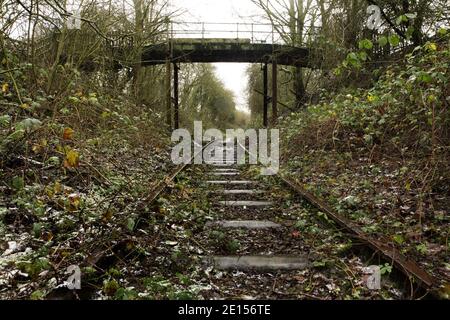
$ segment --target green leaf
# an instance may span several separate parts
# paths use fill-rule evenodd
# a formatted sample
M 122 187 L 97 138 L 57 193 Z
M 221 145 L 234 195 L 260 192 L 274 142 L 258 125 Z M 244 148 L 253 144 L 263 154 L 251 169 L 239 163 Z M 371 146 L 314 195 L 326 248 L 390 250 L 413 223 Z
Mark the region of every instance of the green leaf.
M 438 47 L 437 47 L 436 43 L 429 42 L 425 45 L 425 49 L 430 52 L 432 52 L 437 51 Z
M 358 57 L 356 53 L 352 52 L 348 54 L 347 59 L 350 61 L 358 61 Z
M 380 271 L 381 275 L 388 274 L 390 274 L 392 271 L 392 266 L 389 264 L 387 263 L 382 266 L 380 266 Z
M 373 47 L 373 42 L 368 39 L 364 39 L 359 42 L 359 49 L 364 49 L 371 50 Z
M 442 27 L 443 28 L 440 28 L 438 32 L 439 36 L 445 36 L 447 33 L 448 32 L 447 29 Z
M 339 67 L 335 68 L 333 71 L 334 75 L 339 76 L 341 75 L 342 71 L 343 70 Z
M 53 156 L 54 157 L 50 157 L 47 161 L 48 164 L 54 166 L 58 166 L 60 165 L 60 161 L 59 157 Z
M 95 97 L 91 97 L 88 99 L 89 103 L 90 103 L 94 105 L 99 105 L 99 102 L 97 98 Z
M 368 57 L 367 53 L 363 51 L 362 50 L 359 54 L 359 58 L 363 61 L 367 61 Z
M 11 183 L 12 187 L 16 190 L 21 190 L 23 189 L 25 185 L 24 180 L 23 178 L 19 176 L 15 176 L 12 180 Z
M 33 233 L 36 238 L 40 237 L 42 232 L 42 224 L 38 223 L 34 223 L 33 226 Z
M 408 27 L 408 28 L 406 32 L 406 36 L 408 40 L 412 38 L 413 32 L 414 34 L 415 28 L 412 26 Z
M 314 261 L 313 263 L 313 267 L 317 268 L 321 268 L 326 266 L 326 261 L 324 260 L 320 260 L 318 261 Z
M 426 83 L 430 83 L 432 80 L 432 76 L 429 74 L 425 72 L 421 72 L 417 78 L 420 82 Z
M 407 15 L 403 15 L 399 16 L 396 20 L 396 24 L 398 25 L 400 25 L 404 22 L 408 22 L 409 19 L 408 19 Z
M 75 104 L 79 102 L 80 102 L 79 98 L 74 96 L 69 96 L 68 99 L 69 102 Z
M 16 125 L 16 130 L 23 130 L 27 132 L 29 132 L 34 131 L 38 129 L 42 126 L 42 122 L 40 120 L 32 118 L 27 118 Z
M 35 291 L 30 295 L 30 299 L 33 300 L 41 300 L 45 299 L 45 292 L 41 290 L 37 290 Z
M 437 99 L 435 95 L 431 94 L 427 97 L 427 101 L 430 103 L 432 103 L 436 101 Z
M 137 292 L 131 289 L 128 289 L 120 287 L 121 288 L 118 288 L 114 296 L 116 300 L 126 300 L 126 301 L 130 300 L 134 300 L 138 298 L 138 296 Z
M 426 245 L 424 244 L 420 244 L 416 246 L 416 250 L 420 253 L 422 254 L 426 254 L 428 250 Z
M 9 125 L 11 121 L 11 117 L 8 115 L 2 115 L 4 116 L 0 116 L 0 127 L 4 127 Z
M 386 46 L 388 42 L 388 38 L 385 36 L 381 36 L 378 40 L 378 44 L 382 47 Z
M 106 295 L 111 296 L 115 295 L 115 294 L 120 287 L 119 282 L 118 284 L 117 280 L 113 279 L 114 280 L 104 280 L 103 289 L 103 291 Z
M 405 240 L 403 236 L 401 235 L 395 235 L 394 237 L 393 235 L 393 239 L 397 244 L 401 245 L 403 244 Z
M 25 135 L 25 131 L 23 130 L 17 130 L 15 131 L 9 135 L 6 139 L 7 142 L 15 142 L 21 140 Z
M 227 249 L 228 249 L 230 253 L 235 253 L 240 249 L 241 245 L 239 241 L 235 239 L 233 239 L 227 243 Z
M 390 36 L 389 37 L 389 44 L 390 42 L 391 46 L 395 46 L 394 47 L 399 45 L 400 41 L 400 39 L 398 35 L 392 35 Z
M 347 59 L 346 59 L 348 63 L 349 63 L 354 67 L 359 68 L 361 65 L 360 60 L 358 54 L 352 52 L 347 55 Z
M 135 224 L 135 220 L 132 218 L 128 218 L 127 223 L 127 228 L 130 232 L 134 230 Z

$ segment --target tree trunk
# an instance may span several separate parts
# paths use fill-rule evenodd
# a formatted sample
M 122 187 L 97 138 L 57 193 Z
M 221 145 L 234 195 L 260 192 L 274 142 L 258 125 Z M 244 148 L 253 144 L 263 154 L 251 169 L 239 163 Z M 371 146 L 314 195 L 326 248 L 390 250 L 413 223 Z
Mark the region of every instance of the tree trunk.
M 301 67 L 296 67 L 295 72 L 295 79 L 294 83 L 296 100 L 296 108 L 300 108 L 304 104 L 306 91 L 305 89 L 303 71 Z
M 297 7 L 297 13 L 296 10 L 295 5 L 293 0 L 291 0 L 290 6 L 291 12 L 290 20 L 291 22 L 291 32 L 294 46 L 302 46 L 303 38 L 304 21 L 303 2 L 302 0 L 298 0 Z M 300 108 L 303 104 L 305 95 L 305 88 L 304 84 L 303 71 L 301 67 L 296 67 L 294 71 L 294 81 L 295 105 L 296 108 Z
M 134 61 L 137 61 L 133 67 L 132 73 L 133 75 L 133 88 L 134 94 L 136 101 L 137 106 L 141 105 L 142 101 L 141 92 L 140 94 L 142 71 L 142 65 L 140 61 L 141 59 L 142 50 L 141 46 L 143 37 L 144 27 L 144 5 L 143 0 L 133 0 L 135 12 L 135 27 L 134 46 L 135 44 L 134 53 Z

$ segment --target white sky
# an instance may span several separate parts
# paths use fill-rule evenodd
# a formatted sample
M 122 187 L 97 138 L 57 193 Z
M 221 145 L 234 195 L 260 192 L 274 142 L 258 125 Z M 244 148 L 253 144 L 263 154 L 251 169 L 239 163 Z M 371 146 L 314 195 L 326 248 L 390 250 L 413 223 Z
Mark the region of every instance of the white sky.
M 252 22 L 256 20 L 258 9 L 250 0 L 170 0 L 170 7 L 179 9 L 179 16 L 174 20 L 183 22 L 187 21 L 192 22 Z M 248 111 L 247 103 L 246 90 L 248 83 L 246 73 L 247 64 L 237 63 L 215 63 L 218 77 L 224 82 L 226 88 L 230 89 L 234 93 L 236 105 L 239 110 Z M 219 37 L 227 37 L 225 36 L 216 36 Z

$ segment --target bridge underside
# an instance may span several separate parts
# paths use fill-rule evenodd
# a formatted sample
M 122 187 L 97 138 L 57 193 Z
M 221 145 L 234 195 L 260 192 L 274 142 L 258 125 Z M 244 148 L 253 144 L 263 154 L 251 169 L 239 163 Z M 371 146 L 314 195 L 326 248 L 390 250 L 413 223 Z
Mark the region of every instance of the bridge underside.
M 166 79 L 165 83 L 166 91 L 167 125 L 172 128 L 179 129 L 179 63 L 216 63 L 221 62 L 244 63 L 263 63 L 263 68 L 263 111 L 263 123 L 266 128 L 269 124 L 268 105 L 272 104 L 272 124 L 276 123 L 278 116 L 278 65 L 301 67 L 318 68 L 321 62 L 320 51 L 312 49 L 273 44 L 253 43 L 248 39 L 241 40 L 237 39 L 174 39 L 166 43 L 143 47 L 142 66 L 165 64 L 166 68 Z M 269 97 L 268 64 L 272 64 L 272 95 Z M 173 88 L 172 85 L 172 64 L 173 66 Z M 174 112 L 172 117 L 172 109 Z
M 303 67 L 313 67 L 317 64 L 310 49 L 295 47 L 284 45 L 277 45 L 258 43 L 252 43 L 248 40 L 220 39 L 176 39 L 167 44 L 161 44 L 146 46 L 143 51 L 142 60 L 143 65 L 154 65 L 163 64 L 169 61 L 175 63 L 212 63 L 223 62 L 246 63 L 268 63 L 275 61 L 281 65 L 285 65 Z

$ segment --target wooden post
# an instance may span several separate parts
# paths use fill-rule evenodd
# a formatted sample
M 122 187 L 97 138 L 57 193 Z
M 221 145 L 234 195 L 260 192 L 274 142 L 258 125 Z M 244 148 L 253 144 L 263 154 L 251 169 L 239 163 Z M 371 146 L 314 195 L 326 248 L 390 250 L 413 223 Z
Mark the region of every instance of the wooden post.
M 268 126 L 268 105 L 269 101 L 268 92 L 268 66 L 266 62 L 263 67 L 263 100 L 264 98 L 263 107 L 263 126 L 267 128 Z
M 174 65 L 174 129 L 179 129 L 179 67 L 175 62 Z
M 166 119 L 169 129 L 172 129 L 172 103 L 171 82 L 171 64 L 170 60 L 166 60 L 166 79 L 165 83 L 166 103 Z
M 275 125 L 278 117 L 278 112 L 277 108 L 278 102 L 278 80 L 277 63 L 275 59 L 272 62 L 272 68 L 273 66 L 272 75 L 272 125 Z

